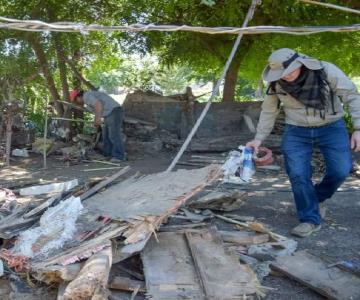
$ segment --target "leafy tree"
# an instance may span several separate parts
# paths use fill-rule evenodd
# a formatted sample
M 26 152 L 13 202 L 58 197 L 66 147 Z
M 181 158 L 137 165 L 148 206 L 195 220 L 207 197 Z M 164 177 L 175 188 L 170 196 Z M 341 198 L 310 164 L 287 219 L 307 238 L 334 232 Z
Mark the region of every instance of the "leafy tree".
M 4 60 L 12 64 L 19 66 L 19 70 L 11 70 L 11 65 L 7 71 L 12 75 L 12 85 L 23 93 L 27 90 L 24 85 L 15 85 L 14 83 L 29 75 L 23 70 L 31 70 L 43 78 L 58 115 L 66 116 L 69 110 L 61 104 L 59 100 L 69 100 L 69 91 L 74 84 L 80 85 L 79 79 L 90 88 L 94 88 L 91 84 L 82 78 L 80 70 L 82 64 L 86 64 L 86 60 L 100 55 L 105 56 L 113 51 L 116 46 L 109 35 L 98 33 L 92 33 L 85 35 L 65 33 L 47 32 L 38 33 L 6 30 L 0 30 L 0 54 Z M 0 15 L 21 19 L 33 19 L 51 22 L 68 20 L 76 22 L 99 23 L 107 25 L 114 21 L 112 17 L 118 1 L 99 1 L 91 2 L 76 0 L 57 1 L 53 0 L 44 1 L 28 0 L 10 0 L 0 3 Z
M 272 50 L 282 47 L 291 47 L 317 57 L 333 61 L 346 71 L 350 72 L 354 75 L 360 73 L 360 66 L 353 63 L 360 58 L 360 51 L 353 51 L 354 45 L 358 45 L 360 41 L 360 33 L 327 33 L 304 36 L 292 36 L 280 34 L 245 35 L 238 51 L 226 75 L 223 97 L 224 101 L 234 100 L 236 82 L 239 74 L 250 79 L 259 78 L 268 56 Z M 231 35 L 210 35 L 197 33 L 171 32 L 162 33 L 156 32 L 129 34 L 127 44 L 131 44 L 131 51 L 139 45 L 139 39 L 145 41 L 138 47 L 138 51 L 152 52 L 160 56 L 162 64 L 173 65 L 178 63 L 189 66 L 200 74 L 214 80 L 218 78 L 233 45 L 235 36 Z M 178 0 L 165 1 L 153 0 L 124 1 L 121 15 L 123 22 L 128 23 L 135 23 L 140 21 L 144 23 L 204 26 L 241 26 L 251 1 L 190 0 L 186 1 Z M 278 1 L 263 1 L 261 5 L 257 7 L 254 17 L 248 26 L 265 25 L 292 26 L 319 25 L 345 25 L 358 23 L 358 16 L 347 13 L 313 5 L 306 5 L 293 0 L 280 0 Z M 355 5 L 357 1 L 333 1 L 341 5 L 351 4 Z

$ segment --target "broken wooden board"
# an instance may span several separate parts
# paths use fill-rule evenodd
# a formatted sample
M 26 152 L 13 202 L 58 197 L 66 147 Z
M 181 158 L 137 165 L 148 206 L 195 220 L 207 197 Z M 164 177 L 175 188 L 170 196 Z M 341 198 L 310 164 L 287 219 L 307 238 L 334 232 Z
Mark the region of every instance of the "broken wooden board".
M 31 263 L 31 269 L 36 272 L 37 271 L 42 272 L 46 268 L 55 265 L 66 265 L 74 263 L 89 257 L 93 254 L 101 250 L 105 247 L 109 240 L 122 234 L 126 226 L 121 226 L 121 224 L 111 224 L 106 227 L 106 231 L 102 232 L 101 234 L 94 238 L 84 242 L 77 246 L 65 250 L 57 255 L 39 261 L 35 261 Z
M 134 291 L 138 289 L 139 292 L 144 293 L 146 292 L 144 281 L 130 279 L 130 278 L 122 276 L 116 276 L 110 280 L 108 287 L 111 289 L 115 289 L 127 291 Z
M 35 223 L 38 221 L 39 217 L 35 216 L 35 217 L 25 219 L 23 216 L 24 214 L 27 210 L 29 206 L 30 205 L 25 205 L 27 206 L 20 206 L 15 209 L 11 214 L 11 215 L 4 217 L 0 222 L 0 238 L 7 239 L 9 239 L 17 235 L 18 233 L 23 231 L 29 228 Z
M 251 295 L 261 291 L 259 289 L 259 284 L 254 273 L 246 266 L 240 264 L 238 258 L 225 252 L 220 240 L 209 230 L 202 231 L 182 233 L 173 233 L 167 232 L 158 234 L 158 243 L 154 237 L 148 243 L 141 255 L 143 262 L 148 295 L 154 299 L 174 300 L 181 299 L 222 299 L 226 300 L 235 299 L 240 299 L 245 295 Z
M 215 230 L 205 230 L 201 232 L 189 232 L 185 234 L 199 275 L 205 292 L 206 299 L 222 299 L 227 300 L 244 298 L 248 295 L 254 295 L 261 292 L 259 289 L 260 285 L 254 273 L 248 266 L 240 264 L 238 258 L 230 253 L 226 253 L 219 237 Z
M 257 234 L 253 232 L 247 231 L 219 231 L 221 237 L 224 242 L 234 243 L 242 245 L 247 245 L 260 244 L 268 242 L 270 237 L 268 234 Z
M 161 300 L 192 299 L 206 299 L 199 281 L 195 267 L 192 261 L 192 257 L 184 234 L 174 233 L 160 233 L 157 235 L 159 242 L 153 237 L 152 237 L 141 254 L 144 268 L 144 272 L 146 280 L 146 286 L 148 294 L 152 299 Z
M 78 185 L 78 181 L 79 180 L 75 179 L 67 182 L 64 182 L 54 183 L 46 185 L 33 186 L 25 188 L 20 189 L 19 193 L 23 196 L 30 195 L 37 195 L 51 193 L 59 193 L 64 191 L 68 191 L 72 189 Z
M 143 176 L 138 178 L 134 177 L 129 178 L 88 199 L 84 205 L 90 211 L 95 211 L 104 216 L 123 221 L 130 221 L 139 216 L 157 216 L 174 207 L 178 198 L 190 192 L 208 180 L 210 174 L 219 168 L 214 166 L 210 166 L 205 168 L 190 170 L 179 170 L 175 172 L 164 172 Z
M 129 168 L 131 167 L 127 166 L 126 167 L 122 169 L 108 178 L 104 180 L 97 184 L 93 187 L 79 196 L 82 201 L 91 196 L 97 192 L 101 189 L 105 187 L 109 184 L 114 181 L 118 178 L 126 173 L 131 169 Z
M 271 268 L 272 268 L 302 283 L 328 298 L 331 299 L 341 300 L 346 299 L 360 299 L 360 277 L 336 267 L 329 267 L 329 263 L 305 251 L 298 251 L 292 256 L 279 257 L 276 261 L 271 264 Z
M 40 265 L 34 265 L 38 268 L 33 270 L 32 275 L 39 281 L 44 282 L 48 284 L 58 284 L 65 281 L 68 282 L 74 280 L 77 276 L 82 268 L 85 262 L 79 262 L 70 264 L 63 266 L 64 265 L 59 265 L 53 262 L 53 264 L 45 267 Z M 115 264 L 130 257 L 121 253 L 117 248 L 121 246 L 121 242 L 115 247 L 113 247 L 112 259 L 112 263 Z M 84 252 L 83 257 L 86 252 L 89 248 L 84 249 L 82 246 L 81 249 Z M 77 249 L 71 249 L 75 252 L 70 254 L 74 255 L 76 250 Z M 70 257 L 65 255 L 63 258 Z M 145 278 L 141 278 L 142 281 Z M 101 247 L 98 248 L 101 249 Z
M 179 170 L 175 172 L 165 172 L 144 176 L 139 178 L 133 177 L 126 180 L 110 188 L 104 192 L 96 195 L 88 199 L 84 204 L 88 211 L 112 218 L 113 219 L 125 221 L 128 223 L 128 230 L 122 235 L 126 237 L 125 244 L 134 244 L 142 241 L 146 241 L 151 235 L 169 216 L 173 214 L 192 197 L 220 176 L 221 172 L 218 166 L 209 166 L 201 169 L 187 170 Z
M 243 205 L 247 198 L 247 192 L 235 190 L 228 190 L 226 191 L 213 191 L 197 199 L 192 200 L 189 206 L 196 209 L 211 209 L 225 211 L 232 211 L 240 208 L 241 205 Z

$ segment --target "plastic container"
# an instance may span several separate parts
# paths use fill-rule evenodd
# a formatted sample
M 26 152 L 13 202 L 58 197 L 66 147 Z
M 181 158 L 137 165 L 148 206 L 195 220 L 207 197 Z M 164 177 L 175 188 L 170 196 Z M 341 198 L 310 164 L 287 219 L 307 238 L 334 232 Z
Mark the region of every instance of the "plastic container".
M 243 181 L 248 182 L 251 180 L 252 176 L 255 172 L 255 168 L 253 160 L 253 149 L 248 147 L 245 147 L 243 151 L 243 160 L 242 167 L 240 170 L 240 177 Z

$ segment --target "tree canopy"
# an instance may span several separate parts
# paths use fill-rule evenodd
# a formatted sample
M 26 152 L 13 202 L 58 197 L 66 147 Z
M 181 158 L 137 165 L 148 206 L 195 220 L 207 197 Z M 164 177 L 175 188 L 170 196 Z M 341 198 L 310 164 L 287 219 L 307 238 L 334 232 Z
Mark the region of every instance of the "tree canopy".
M 160 83 L 169 91 L 171 85 L 195 78 L 204 81 L 215 81 L 219 76 L 232 47 L 236 36 L 232 35 L 215 35 L 187 32 L 106 33 L 102 32 L 92 32 L 88 34 L 45 32 L 27 32 L 2 29 L 0 33 L 0 58 L 2 62 L 0 73 L 0 82 L 2 89 L 1 99 L 8 99 L 11 95 L 25 99 L 36 106 L 43 102 L 46 94 L 55 105 L 57 114 L 62 115 L 66 114 L 66 108 L 58 100 L 69 100 L 69 91 L 74 87 L 97 88 L 101 85 L 109 89 L 115 88 L 117 84 L 137 88 L 149 88 L 156 89 Z M 0 15 L 11 18 L 40 20 L 48 22 L 67 21 L 90 24 L 114 25 L 138 23 L 144 23 L 204 26 L 231 26 L 240 27 L 252 1 L 218 0 L 118 0 L 94 1 L 72 0 L 7 0 L 0 3 Z M 283 47 L 290 47 L 315 57 L 333 62 L 353 77 L 360 74 L 360 51 L 353 50 L 360 45 L 360 32 L 350 33 L 325 33 L 299 36 L 280 34 L 245 35 L 226 76 L 223 100 L 228 101 L 234 100 L 236 84 L 247 89 L 250 82 L 258 81 L 271 51 Z M 357 15 L 317 6 L 304 4 L 295 0 L 280 0 L 278 1 L 263 1 L 257 8 L 249 26 L 264 25 L 293 26 L 320 25 L 348 25 L 360 22 Z M 357 8 L 358 1 L 333 0 L 333 3 Z M 146 59 L 149 53 L 157 58 L 156 64 Z M 140 66 L 137 61 L 145 58 Z M 173 81 L 168 78 L 175 73 Z
M 279 34 L 251 35 L 244 36 L 237 54 L 230 67 L 225 81 L 231 81 L 233 85 L 225 83 L 224 100 L 233 100 L 236 79 L 239 72 L 245 77 L 254 80 L 259 77 L 268 57 L 272 50 L 283 47 L 290 47 L 321 59 L 332 61 L 347 72 L 353 75 L 359 74 L 360 68 L 353 63 L 360 58 L 360 51 L 353 51 L 353 47 L 360 44 L 360 33 L 326 33 L 303 36 L 292 36 Z M 195 0 L 185 1 L 175 0 L 169 1 L 147 0 L 137 0 L 124 3 L 123 12 L 128 23 L 137 22 L 141 19 L 144 23 L 167 24 L 186 24 L 196 26 L 236 26 L 240 28 L 251 1 L 199 1 Z M 214 79 L 218 77 L 229 54 L 236 36 L 226 35 L 209 35 L 197 33 L 156 33 L 152 32 L 141 34 L 144 38 L 146 50 L 157 54 L 165 64 L 174 64 L 179 63 L 186 64 L 203 76 Z M 308 5 L 292 0 L 280 0 L 278 1 L 263 1 L 261 5 L 256 8 L 253 19 L 248 26 L 265 25 L 292 26 L 321 25 L 342 25 L 358 23 L 359 16 L 313 5 Z M 347 1 L 334 1 L 341 5 L 352 4 Z M 144 51 L 144 45 L 140 46 L 139 51 Z M 129 35 L 128 40 L 133 36 Z

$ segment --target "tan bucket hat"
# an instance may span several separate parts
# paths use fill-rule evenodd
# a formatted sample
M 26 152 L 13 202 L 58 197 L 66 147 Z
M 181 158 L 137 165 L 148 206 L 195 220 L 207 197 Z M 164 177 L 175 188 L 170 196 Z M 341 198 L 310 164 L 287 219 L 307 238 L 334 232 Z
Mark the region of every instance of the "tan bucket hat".
M 292 72 L 296 69 L 304 65 L 309 69 L 314 70 L 322 69 L 323 67 L 320 61 L 314 58 L 309 57 L 293 50 L 288 48 L 282 48 L 273 52 L 268 59 L 269 63 L 264 70 L 262 76 L 265 81 L 270 82 L 276 81 L 283 77 Z

